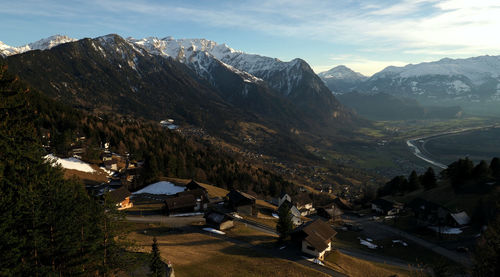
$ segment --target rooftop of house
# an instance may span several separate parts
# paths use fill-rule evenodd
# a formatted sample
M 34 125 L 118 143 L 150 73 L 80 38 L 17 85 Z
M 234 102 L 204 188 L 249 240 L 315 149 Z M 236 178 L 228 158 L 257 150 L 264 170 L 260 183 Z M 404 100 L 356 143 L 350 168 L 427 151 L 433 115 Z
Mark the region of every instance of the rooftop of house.
M 246 202 L 250 202 L 255 203 L 256 199 L 256 198 L 251 195 L 248 194 L 240 191 L 238 190 L 234 190 L 233 188 L 227 195 L 231 202 L 237 204 L 235 203 Z
M 190 182 L 185 185 L 188 190 L 190 190 L 201 189 L 206 190 L 202 185 L 194 180 L 191 180 Z
M 309 222 L 294 230 L 294 233 L 302 232 L 306 235 L 304 239 L 307 242 L 317 250 L 322 251 L 328 248 L 328 242 L 338 233 L 328 224 L 320 219 L 316 219 L 316 220 Z
M 120 202 L 124 200 L 131 195 L 130 191 L 124 186 L 120 187 L 120 188 L 110 191 L 108 196 L 110 200 L 116 203 Z
M 219 212 L 215 211 L 209 211 L 211 212 L 207 212 L 204 216 L 205 217 L 207 221 L 211 221 L 211 222 L 219 224 L 225 221 L 228 221 L 233 219 L 224 213 Z

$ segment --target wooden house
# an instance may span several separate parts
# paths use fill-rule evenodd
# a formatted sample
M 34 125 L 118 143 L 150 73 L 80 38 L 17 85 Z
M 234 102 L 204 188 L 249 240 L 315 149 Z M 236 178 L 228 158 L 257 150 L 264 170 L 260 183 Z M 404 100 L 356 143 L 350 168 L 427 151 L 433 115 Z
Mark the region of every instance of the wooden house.
M 403 206 L 399 203 L 390 201 L 382 198 L 374 199 L 371 203 L 371 210 L 379 214 L 390 216 L 395 215 L 399 213 L 402 207 Z
M 128 208 L 132 208 L 133 204 L 130 200 L 131 193 L 128 190 L 125 186 L 120 187 L 120 188 L 110 191 L 108 196 L 111 202 L 116 203 L 118 210 L 123 210 Z
M 194 207 L 194 211 L 199 212 L 197 211 L 202 211 L 206 210 L 210 201 L 209 202 L 209 197 L 206 189 L 202 188 L 195 188 L 197 189 L 188 190 L 181 192 L 177 193 L 176 196 L 179 197 L 187 195 L 193 195 L 196 201 L 196 206 Z
M 168 198 L 164 200 L 165 204 L 164 209 L 165 214 L 168 215 L 176 214 L 181 213 L 190 213 L 195 212 L 195 208 L 197 207 L 197 202 L 195 196 L 192 194 L 187 194 L 183 195 L 176 195 L 172 197 Z
M 315 212 L 315 208 L 313 207 L 313 203 L 311 199 L 308 194 L 304 193 L 295 196 L 292 202 L 294 203 L 297 208 L 301 213 L 302 216 L 307 216 Z
M 229 207 L 238 213 L 246 215 L 257 215 L 256 202 L 256 198 L 246 193 L 232 189 L 226 196 L 228 202 Z
M 341 216 L 343 213 L 342 209 L 341 209 L 335 204 L 331 204 L 321 207 L 319 207 L 315 210 L 317 210 L 317 215 L 323 218 L 328 221 L 334 222 L 340 220 L 341 220 Z
M 224 213 L 216 211 L 210 211 L 206 213 L 205 213 L 204 217 L 206 221 L 207 225 L 219 230 L 226 230 L 233 227 L 234 223 L 233 218 Z
M 448 209 L 436 203 L 419 198 L 415 198 L 407 205 L 409 209 L 413 212 L 414 216 L 413 218 L 415 219 L 418 225 L 426 226 L 435 225 L 445 225 L 450 212 Z
M 297 228 L 292 232 L 291 236 L 293 241 L 300 244 L 302 252 L 312 256 L 321 260 L 323 260 L 326 253 L 332 249 L 332 242 L 334 238 L 337 233 L 332 227 L 321 219 L 318 219 L 307 223 Z

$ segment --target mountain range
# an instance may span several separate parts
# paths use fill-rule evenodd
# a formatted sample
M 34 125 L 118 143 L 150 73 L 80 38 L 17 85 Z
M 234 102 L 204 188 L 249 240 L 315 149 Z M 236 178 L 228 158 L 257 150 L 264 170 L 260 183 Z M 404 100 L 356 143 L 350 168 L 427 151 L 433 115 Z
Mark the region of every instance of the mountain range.
M 498 104 L 500 100 L 500 56 L 481 56 L 465 59 L 453 59 L 445 58 L 438 61 L 407 65 L 403 67 L 390 66 L 368 78 L 356 74 L 351 70 L 342 66 L 337 67 L 325 72 L 318 74 L 329 88 L 336 94 L 342 94 L 354 91 L 364 94 L 375 94 L 382 92 L 398 97 L 405 97 L 417 100 L 421 104 L 428 105 L 459 106 L 472 113 L 499 113 Z
M 111 34 L 91 39 L 74 40 L 66 37 L 56 36 L 18 48 L 2 45 L 2 51 L 10 70 L 47 95 L 64 103 L 96 113 L 114 112 L 157 121 L 167 118 L 174 118 L 178 124 L 200 128 L 230 143 L 245 144 L 245 148 L 260 153 L 268 153 L 301 159 L 316 158 L 304 147 L 310 142 L 334 137 L 348 139 L 348 133 L 360 125 L 369 124 L 340 103 L 306 62 L 300 59 L 284 62 L 277 59 L 237 51 L 225 45 L 202 39 L 147 38 L 143 39 L 124 38 Z

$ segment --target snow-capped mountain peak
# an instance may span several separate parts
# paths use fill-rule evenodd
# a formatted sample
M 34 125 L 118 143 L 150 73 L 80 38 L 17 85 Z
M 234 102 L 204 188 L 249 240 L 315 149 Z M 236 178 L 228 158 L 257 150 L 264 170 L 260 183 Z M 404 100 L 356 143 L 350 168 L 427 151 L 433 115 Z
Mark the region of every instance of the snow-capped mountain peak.
M 255 54 L 250 54 L 233 49 L 226 44 L 219 44 L 213 41 L 205 39 L 176 39 L 170 36 L 162 39 L 154 37 L 149 37 L 141 39 L 127 38 L 127 41 L 144 49 L 151 54 L 171 57 L 191 67 L 200 74 L 206 70 L 207 66 L 207 59 L 211 58 L 226 65 L 241 76 L 248 82 L 267 80 L 271 87 L 286 94 L 289 94 L 300 76 L 293 68 L 297 68 L 297 64 L 302 60 L 298 59 L 287 62 L 280 61 L 279 59 L 267 57 Z M 270 82 L 271 76 L 277 72 L 287 75 L 289 82 L 284 83 L 282 81 Z M 206 53 L 207 57 L 199 57 L 198 52 Z M 205 64 L 199 63 L 202 59 Z
M 22 53 L 33 50 L 46 50 L 61 44 L 76 41 L 76 39 L 71 38 L 67 36 L 61 35 L 54 35 L 47 38 L 42 39 L 32 43 L 27 44 L 23 46 L 17 47 L 12 47 L 0 42 L 0 55 L 4 56 L 8 56 Z
M 444 58 L 438 61 L 432 62 L 427 62 L 416 64 L 410 64 L 403 67 L 399 67 L 391 66 L 386 68 L 372 77 L 374 79 L 383 78 L 391 76 L 396 76 L 402 78 L 409 78 L 427 75 L 456 76 L 464 76 L 466 77 L 476 84 L 481 84 L 486 78 L 496 78 L 500 77 L 500 56 L 479 56 L 465 59 L 456 59 Z
M 339 65 L 327 71 L 319 73 L 318 76 L 322 78 L 323 79 L 339 79 L 348 80 L 346 79 L 353 80 L 363 80 L 368 78 L 360 73 L 354 71 L 347 67 L 343 65 Z

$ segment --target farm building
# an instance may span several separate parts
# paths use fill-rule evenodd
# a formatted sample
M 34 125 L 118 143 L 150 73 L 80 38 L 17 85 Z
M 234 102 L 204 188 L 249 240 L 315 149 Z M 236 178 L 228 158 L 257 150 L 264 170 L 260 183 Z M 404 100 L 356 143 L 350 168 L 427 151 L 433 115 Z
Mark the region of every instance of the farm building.
M 228 205 L 235 211 L 240 214 L 251 215 L 255 215 L 257 214 L 256 205 L 256 198 L 246 193 L 236 190 L 232 189 L 226 196 L 228 199 Z

